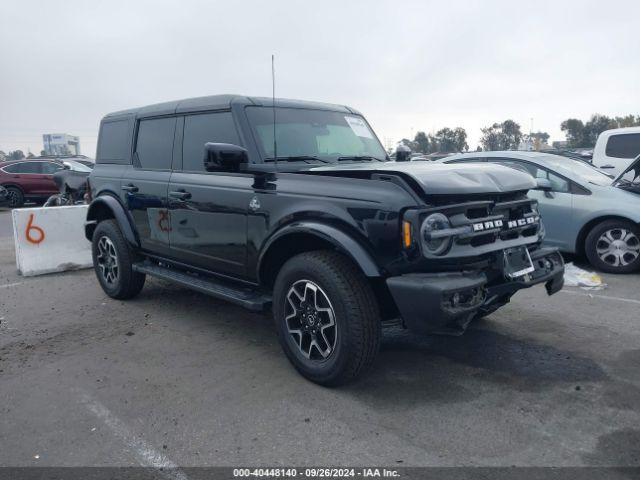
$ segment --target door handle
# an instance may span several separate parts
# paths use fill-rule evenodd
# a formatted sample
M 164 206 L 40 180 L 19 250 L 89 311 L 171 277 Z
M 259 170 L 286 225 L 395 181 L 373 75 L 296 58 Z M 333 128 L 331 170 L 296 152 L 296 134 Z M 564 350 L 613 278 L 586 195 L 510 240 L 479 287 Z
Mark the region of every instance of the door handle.
M 128 184 L 121 187 L 122 190 L 127 192 L 134 193 L 138 192 L 139 188 L 136 186 L 132 184 Z
M 169 197 L 179 200 L 183 200 L 182 201 L 190 199 L 192 195 L 191 194 L 190 192 L 186 192 L 185 190 L 179 190 L 177 191 L 173 191 L 169 192 Z

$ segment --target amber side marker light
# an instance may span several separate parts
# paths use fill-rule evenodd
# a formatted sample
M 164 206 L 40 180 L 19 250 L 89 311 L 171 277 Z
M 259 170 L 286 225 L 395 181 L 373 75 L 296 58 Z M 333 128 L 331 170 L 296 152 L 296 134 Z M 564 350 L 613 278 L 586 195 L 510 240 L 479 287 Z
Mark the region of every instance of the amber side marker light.
M 403 244 L 405 248 L 407 248 L 411 247 L 412 243 L 412 227 L 410 222 L 404 220 L 403 225 Z

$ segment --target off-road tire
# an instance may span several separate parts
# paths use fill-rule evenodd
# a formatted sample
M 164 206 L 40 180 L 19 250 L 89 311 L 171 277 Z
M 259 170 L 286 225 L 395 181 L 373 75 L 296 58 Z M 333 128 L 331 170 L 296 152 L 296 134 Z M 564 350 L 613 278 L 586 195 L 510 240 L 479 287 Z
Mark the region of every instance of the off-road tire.
M 5 187 L 7 191 L 8 205 L 11 208 L 19 208 L 23 206 L 25 202 L 25 198 L 21 188 L 10 186 Z
M 275 282 L 273 301 L 273 314 L 280 343 L 286 355 L 298 372 L 311 381 L 326 386 L 336 386 L 350 382 L 364 372 L 373 362 L 379 349 L 381 334 L 381 321 L 379 307 L 370 285 L 360 270 L 346 256 L 330 251 L 314 251 L 300 254 L 287 261 L 281 269 Z M 290 335 L 285 312 L 291 311 L 287 298 L 293 286 L 302 281 L 309 281 L 316 285 L 326 297 L 335 314 L 336 335 L 334 348 L 327 358 L 313 360 L 305 357 L 301 347 L 296 342 L 297 336 Z
M 632 222 L 612 219 L 601 222 L 591 229 L 585 240 L 585 253 L 590 263 L 598 270 L 609 273 L 631 273 L 640 269 L 640 255 L 626 265 L 622 265 L 615 266 L 603 260 L 599 254 L 597 249 L 601 238 L 606 232 L 622 229 L 635 235 L 635 240 L 640 239 L 640 227 Z
M 97 225 L 93 234 L 92 245 L 92 254 L 95 273 L 101 286 L 107 295 L 115 299 L 125 300 L 135 297 L 143 288 L 146 276 L 133 270 L 133 262 L 140 260 L 124 237 L 116 221 L 114 220 L 104 220 Z M 117 280 L 111 283 L 108 282 L 99 265 L 100 243 L 103 238 L 107 239 L 114 248 L 117 259 Z

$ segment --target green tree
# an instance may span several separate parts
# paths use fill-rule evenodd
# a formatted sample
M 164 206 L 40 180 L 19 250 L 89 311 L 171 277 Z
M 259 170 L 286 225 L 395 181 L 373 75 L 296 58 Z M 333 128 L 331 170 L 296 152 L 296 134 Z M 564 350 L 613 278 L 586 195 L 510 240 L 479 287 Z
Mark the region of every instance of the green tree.
M 415 151 L 421 153 L 429 153 L 430 145 L 429 138 L 423 131 L 418 131 L 415 136 L 413 143 L 416 147 Z
M 614 121 L 617 128 L 622 128 L 640 126 L 640 116 L 635 116 L 630 114 L 623 117 L 619 116 L 615 117 Z
M 514 121 L 509 119 L 501 123 L 494 123 L 491 127 L 481 128 L 482 134 L 480 141 L 485 151 L 506 150 L 516 150 L 522 138 L 522 133 L 519 125 Z
M 584 147 L 594 147 L 598 137 L 603 131 L 617 127 L 616 121 L 607 116 L 598 114 L 594 114 L 584 126 L 583 137 Z
M 573 118 L 569 118 L 561 123 L 561 130 L 565 132 L 565 136 L 567 141 L 568 147 L 573 148 L 585 147 L 584 130 L 584 124 L 581 120 Z
M 437 150 L 433 151 L 448 152 L 460 152 L 468 150 L 468 145 L 466 141 L 467 136 L 466 131 L 460 127 L 453 129 L 446 127 L 437 132 L 433 137 L 432 145 L 433 144 L 437 145 Z
M 17 150 L 9 152 L 8 157 L 11 160 L 20 160 L 25 158 L 25 157 L 24 153 L 20 150 Z
M 531 142 L 533 149 L 537 151 L 543 148 L 547 143 L 550 137 L 550 135 L 546 132 L 542 132 L 538 131 L 523 135 L 523 140 Z

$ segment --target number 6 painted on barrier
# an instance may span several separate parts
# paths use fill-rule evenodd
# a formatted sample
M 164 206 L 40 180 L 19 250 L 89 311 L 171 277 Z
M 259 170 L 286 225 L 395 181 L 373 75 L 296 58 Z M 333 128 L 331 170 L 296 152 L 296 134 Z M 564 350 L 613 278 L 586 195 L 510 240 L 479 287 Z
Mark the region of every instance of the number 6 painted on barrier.
M 25 233 L 27 241 L 33 244 L 38 244 L 42 242 L 45 238 L 45 233 L 42 228 L 37 226 L 33 225 L 34 214 L 31 212 Z M 32 230 L 37 231 L 37 238 L 32 237 Z

